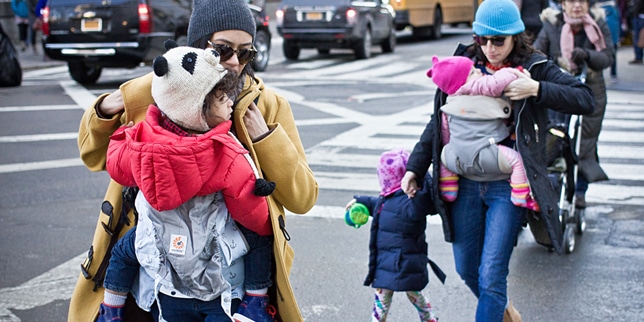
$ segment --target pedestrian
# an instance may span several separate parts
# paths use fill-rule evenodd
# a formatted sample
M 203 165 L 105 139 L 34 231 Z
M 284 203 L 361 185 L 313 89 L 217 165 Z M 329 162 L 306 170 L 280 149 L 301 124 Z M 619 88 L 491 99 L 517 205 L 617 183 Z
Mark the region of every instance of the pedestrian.
M 591 10 L 593 0 L 562 0 L 562 12 L 551 9 L 544 10 L 542 17 L 544 24 L 543 30 L 533 45 L 536 49 L 541 51 L 553 59 L 559 66 L 573 74 L 578 74 L 587 65 L 586 84 L 593 90 L 595 103 L 593 113 L 583 117 L 577 179 L 575 190 L 575 203 L 577 208 L 586 208 L 585 196 L 589 183 L 608 180 L 608 177 L 599 164 L 597 144 L 605 112 L 607 98 L 605 81 L 603 75 L 603 70 L 611 66 L 615 57 L 613 44 L 609 28 L 604 18 L 604 12 L 600 7 L 595 7 Z
M 213 49 L 203 50 L 191 47 L 175 47 L 153 61 L 152 95 L 156 105 L 149 106 L 145 121 L 130 127 L 121 127 L 113 134 L 108 147 L 107 170 L 113 180 L 122 185 L 140 187 L 136 202 L 138 217 L 137 229 L 131 229 L 115 244 L 106 273 L 104 301 L 101 305 L 99 321 L 121 320 L 127 296 L 141 267 L 149 277 L 146 281 L 160 286 L 153 312 L 157 318 L 172 321 L 182 318 L 226 319 L 234 315 L 242 315 L 254 321 L 274 321 L 266 309 L 274 310 L 268 302 L 267 289 L 270 285 L 272 234 L 265 197 L 275 188 L 261 178 L 247 152 L 229 131 L 233 101 L 226 95 L 237 87 L 236 77 L 219 64 L 219 54 Z M 220 306 L 219 295 L 230 300 L 234 292 L 243 293 L 241 283 L 225 271 L 239 272 L 242 255 L 251 265 L 243 265 L 244 284 L 246 293 L 240 306 L 244 312 L 236 313 L 225 307 L 223 311 L 213 310 Z M 137 303 L 154 303 L 154 298 L 150 292 L 150 299 L 139 299 Z M 209 307 L 202 310 L 184 310 L 191 305 Z M 164 158 L 156 157 L 160 152 Z
M 29 9 L 26 0 L 12 0 L 11 5 L 13 11 L 15 16 L 15 20 L 18 28 L 19 33 L 20 49 L 23 53 L 27 47 L 27 39 L 29 28 Z
M 643 65 L 643 60 L 644 50 L 640 43 L 640 38 L 643 36 L 644 32 L 641 31 L 644 29 L 644 0 L 633 0 L 634 5 L 633 6 L 632 31 L 633 44 L 634 52 L 635 56 L 633 60 L 629 61 L 629 64 L 639 65 Z
M 617 7 L 617 4 L 615 0 L 598 0 L 597 5 L 604 10 L 605 14 L 605 20 L 609 28 L 614 51 L 613 56 L 613 62 L 610 68 L 610 77 L 612 83 L 618 83 L 617 68 L 617 50 L 619 46 L 621 35 L 621 17 L 620 12 Z
M 293 251 L 288 242 L 289 237 L 284 210 L 299 214 L 308 212 L 317 201 L 318 185 L 308 165 L 288 101 L 267 88 L 259 77 L 254 76 L 250 64 L 254 56 L 253 41 L 256 28 L 253 16 L 245 2 L 241 0 L 195 0 L 188 31 L 188 43 L 195 48 L 214 48 L 220 55 L 222 65 L 231 73 L 238 75 L 239 86 L 231 98 L 235 103 L 232 116 L 232 131 L 249 153 L 263 179 L 276 183 L 275 191 L 267 197 L 274 238 L 274 258 L 273 285 L 269 290 L 270 297 L 278 312 L 276 319 L 283 321 L 303 321 L 302 317 L 296 302 L 289 278 L 289 274 L 293 259 Z M 124 83 L 116 92 L 101 95 L 84 114 L 80 125 L 78 142 L 81 158 L 92 172 L 105 170 L 106 154 L 110 135 L 121 126 L 130 122 L 139 123 L 144 119 L 148 106 L 154 102 L 150 89 L 153 77 L 152 73 Z M 110 216 L 101 211 L 91 248 L 85 261 L 71 300 L 68 317 L 68 321 L 93 321 L 96 317 L 103 298 L 101 273 L 108 260 L 111 246 L 132 227 L 118 222 L 133 222 L 134 212 L 129 205 L 130 193 L 126 190 L 124 199 L 123 187 L 111 181 L 104 200 L 112 205 L 124 205 Z M 126 320 L 131 308 L 140 316 L 130 320 L 141 321 L 151 318 L 127 302 L 125 308 Z M 233 301 L 233 312 L 242 300 L 236 297 Z M 107 226 L 114 237 L 105 230 L 103 223 Z M 113 231 L 118 226 L 124 227 L 119 231 Z
M 511 113 L 511 103 L 501 97 L 507 85 L 518 78 L 518 69 L 502 68 L 492 75 L 485 75 L 476 67 L 470 58 L 459 56 L 452 56 L 439 61 L 435 55 L 432 60 L 433 66 L 427 73 L 441 91 L 449 95 L 445 105 L 440 108 L 442 121 L 441 125 L 442 149 L 439 186 L 441 197 L 448 202 L 453 202 L 457 197 L 459 175 L 489 179 L 491 175 L 495 174 L 502 178 L 510 174 L 511 202 L 517 206 L 539 211 L 538 205 L 532 196 L 521 157 L 515 150 L 505 146 L 503 142 L 510 139 L 510 132 L 508 128 L 508 119 Z M 505 41 L 500 37 L 497 41 Z
M 532 193 L 542 211 L 533 214 L 545 222 L 552 245 L 558 253 L 562 253 L 562 232 L 558 209 L 559 195 L 552 186 L 547 174 L 545 145 L 549 109 L 570 113 L 588 114 L 592 112 L 594 105 L 591 89 L 572 76 L 564 72 L 544 55 L 530 46 L 517 6 L 510 0 L 484 0 L 479 7 L 473 23 L 474 43 L 470 45 L 459 44 L 454 55 L 472 58 L 475 65 L 485 74 L 494 74 L 503 67 L 521 67 L 529 72 L 530 77 L 522 73 L 505 88 L 504 95 L 513 101 L 513 111 L 510 120 L 516 120 L 510 128 L 512 141 L 506 143 L 510 147 L 516 149 L 522 158 Z M 510 258 L 526 216 L 526 208 L 518 207 L 511 202 L 511 187 L 508 181 L 509 175 L 505 178 L 480 179 L 463 176 L 458 181 L 458 198 L 451 204 L 447 204 L 435 195 L 434 202 L 442 220 L 445 240 L 452 243 L 456 271 L 477 298 L 476 321 L 494 322 L 507 321 L 516 321 L 520 316 L 508 298 L 507 285 Z M 418 179 L 423 177 L 432 164 L 434 178 L 438 176 L 442 148 L 440 107 L 445 104 L 447 95 L 439 90 L 435 96 L 434 114 L 411 153 L 401 187 L 411 197 L 418 192 Z
M 381 191 L 379 196 L 355 196 L 346 206 L 347 212 L 356 205 L 364 206 L 372 218 L 369 246 L 369 270 L 363 285 L 375 288 L 375 296 L 371 321 L 386 321 L 390 308 L 394 292 L 405 292 L 409 300 L 415 307 L 421 322 L 434 322 L 438 321 L 429 302 L 421 292 L 428 283 L 428 272 L 427 267 L 428 261 L 443 284 L 445 276 L 435 264 L 428 259 L 428 247 L 425 236 L 426 216 L 435 213 L 432 198 L 432 180 L 428 174 L 423 179 L 423 185 L 414 198 L 408 198 L 402 190 L 400 185 L 410 153 L 403 149 L 394 149 L 381 154 L 377 170 Z
M 526 30 L 526 33 L 530 38 L 533 42 L 542 27 L 542 23 L 539 17 L 540 13 L 546 8 L 548 8 L 550 4 L 548 0 L 513 0 L 519 8 L 521 14 L 521 18 L 525 26 Z

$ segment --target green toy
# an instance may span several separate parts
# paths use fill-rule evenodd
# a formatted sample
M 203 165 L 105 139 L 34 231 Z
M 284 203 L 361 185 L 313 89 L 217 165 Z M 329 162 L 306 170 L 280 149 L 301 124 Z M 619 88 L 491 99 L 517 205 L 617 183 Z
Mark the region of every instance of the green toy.
M 345 216 L 345 220 L 346 224 L 357 229 L 358 228 L 367 223 L 370 215 L 368 208 L 364 204 L 358 203 L 354 203 L 346 212 Z

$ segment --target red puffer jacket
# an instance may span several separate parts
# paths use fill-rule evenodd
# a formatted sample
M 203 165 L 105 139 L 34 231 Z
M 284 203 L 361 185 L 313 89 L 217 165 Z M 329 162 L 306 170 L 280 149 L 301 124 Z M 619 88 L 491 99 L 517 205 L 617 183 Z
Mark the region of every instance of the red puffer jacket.
M 205 134 L 194 137 L 180 136 L 161 127 L 160 122 L 162 116 L 160 110 L 152 104 L 146 113 L 146 120 L 131 127 L 121 127 L 111 136 L 108 150 L 106 167 L 113 180 L 124 186 L 138 186 L 150 205 L 160 211 L 173 209 L 194 197 L 221 191 L 226 205 L 233 219 L 249 229 L 261 235 L 271 235 L 272 230 L 268 215 L 268 205 L 265 197 L 257 196 L 253 193 L 257 176 L 257 171 L 248 155 L 248 151 L 230 134 L 231 121 L 224 122 Z

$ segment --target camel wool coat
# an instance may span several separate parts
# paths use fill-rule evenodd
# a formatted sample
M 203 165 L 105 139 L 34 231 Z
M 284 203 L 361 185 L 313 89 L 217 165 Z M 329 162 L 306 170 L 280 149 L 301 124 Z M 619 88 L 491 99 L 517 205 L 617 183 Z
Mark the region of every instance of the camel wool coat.
M 317 201 L 318 185 L 308 164 L 289 104 L 285 99 L 265 87 L 261 79 L 247 77 L 242 92 L 238 95 L 232 118 L 237 137 L 248 150 L 260 173 L 265 179 L 276 183 L 276 189 L 268 198 L 269 214 L 274 235 L 274 254 L 276 270 L 273 279 L 275 284 L 269 291 L 272 300 L 277 306 L 278 318 L 283 321 L 303 321 L 289 279 L 294 253 L 288 242 L 290 238 L 286 229 L 285 209 L 297 214 L 303 214 L 309 211 Z M 99 118 L 94 107 L 108 94 L 101 95 L 92 106 L 83 115 L 79 130 L 78 144 L 81 158 L 90 171 L 105 171 L 106 155 L 110 135 L 119 127 L 131 121 L 137 123 L 144 120 L 148 106 L 154 103 L 151 92 L 152 73 L 146 75 L 129 81 L 121 85 L 120 89 L 125 105 L 124 111 L 107 119 Z M 81 273 L 79 277 L 71 299 L 68 317 L 69 322 L 94 321 L 97 316 L 104 290 L 101 283 L 97 288 L 94 280 L 88 279 Z M 110 220 L 106 214 L 100 212 L 92 244 L 93 256 L 92 263 L 87 269 L 90 275 L 94 275 L 106 253 L 111 238 L 102 226 Z M 243 120 L 243 116 L 252 102 L 258 98 L 257 105 L 271 131 L 268 135 L 257 142 L 252 142 Z M 114 216 L 118 217 L 120 213 L 123 187 L 112 180 L 109 185 L 105 197 L 105 201 L 110 201 L 115 209 Z M 134 225 L 125 225 L 120 233 L 119 239 Z M 130 223 L 134 223 L 134 214 L 132 210 L 128 214 Z M 118 218 L 112 218 L 112 224 L 118 222 Z

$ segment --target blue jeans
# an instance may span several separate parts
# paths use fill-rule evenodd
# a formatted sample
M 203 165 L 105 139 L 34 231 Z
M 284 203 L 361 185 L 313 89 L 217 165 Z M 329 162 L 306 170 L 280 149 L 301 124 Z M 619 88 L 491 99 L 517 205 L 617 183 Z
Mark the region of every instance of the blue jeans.
M 637 45 L 639 38 L 639 34 L 641 29 L 644 28 L 644 18 L 639 18 L 637 14 L 636 14 L 632 21 L 633 35 L 633 44 L 635 56 L 635 60 L 641 60 L 643 59 L 644 49 L 638 47 Z
M 112 249 L 111 256 L 106 272 L 103 286 L 107 289 L 118 292 L 125 293 L 130 292 L 132 286 L 138 275 L 140 265 L 136 257 L 135 250 L 135 232 L 136 228 L 132 228 L 120 239 L 116 243 Z
M 230 318 L 226 314 L 221 305 L 221 297 L 210 301 L 203 301 L 195 299 L 176 298 L 159 293 L 158 298 L 161 308 L 161 313 L 165 321 L 178 322 L 192 322 L 196 321 L 213 322 L 230 322 Z M 153 314 L 155 321 L 159 321 L 159 307 L 156 302 L 151 309 L 151 313 Z M 241 300 L 234 298 L 231 308 L 231 312 L 237 312 Z
M 478 299 L 476 315 L 476 321 L 483 322 L 502 322 L 507 299 L 507 277 L 509 273 L 509 261 L 522 225 L 525 209 L 513 205 L 511 201 L 511 188 L 507 180 L 484 182 L 477 182 L 461 177 L 459 181 L 458 197 L 452 205 L 452 217 L 454 232 L 453 250 L 456 270 L 466 284 Z
M 260 236 L 240 225 L 238 225 L 248 244 L 249 251 L 244 257 L 245 262 L 244 283 L 245 289 L 256 290 L 270 287 L 272 284 L 271 276 L 272 262 L 272 252 L 273 236 Z M 136 257 L 135 250 L 135 232 L 136 228 L 132 228 L 120 239 L 117 242 L 112 250 L 112 253 L 106 273 L 104 283 L 105 288 L 113 291 L 125 293 L 129 292 L 138 274 L 140 265 Z

